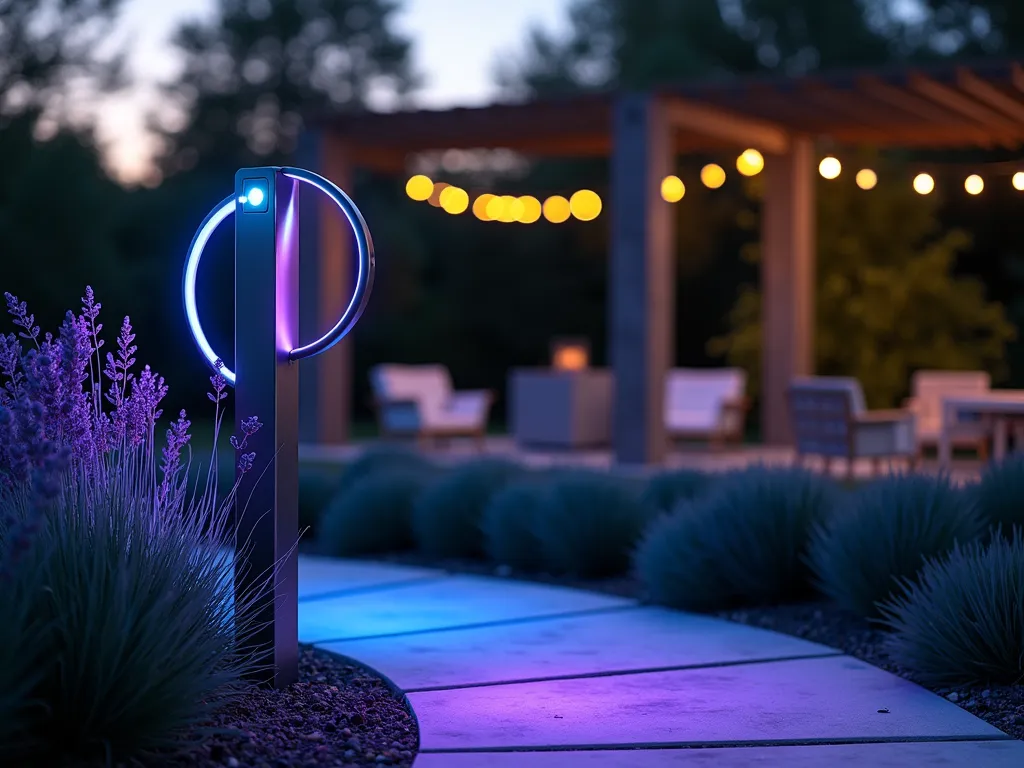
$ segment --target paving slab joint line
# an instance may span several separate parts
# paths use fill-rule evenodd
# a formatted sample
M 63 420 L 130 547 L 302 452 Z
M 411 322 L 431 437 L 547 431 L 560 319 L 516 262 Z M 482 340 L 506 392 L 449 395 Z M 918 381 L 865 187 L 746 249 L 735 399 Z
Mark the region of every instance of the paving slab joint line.
M 733 660 L 727 661 L 615 670 L 493 681 L 404 689 L 408 694 L 525 684 L 570 680 L 613 677 L 680 671 L 756 665 L 783 662 L 828 658 L 845 655 L 842 651 L 832 650 L 828 652 L 766 658 Z
M 452 577 L 448 573 L 436 576 L 430 576 L 412 577 L 406 580 L 396 581 L 359 587 L 343 588 L 337 589 L 327 592 L 298 597 L 298 603 L 307 603 L 354 595 L 399 589 L 426 583 L 448 580 Z
M 870 737 L 839 739 L 805 739 L 728 741 L 638 742 L 595 745 L 585 744 L 516 746 L 512 747 L 494 746 L 442 749 L 420 748 L 419 754 L 530 753 L 555 752 L 593 752 L 639 750 L 672 750 L 689 749 L 693 750 L 714 749 L 815 746 L 841 746 L 869 744 L 920 743 L 946 743 L 992 741 L 1014 741 L 1012 737 L 1004 733 L 984 735 L 940 737 Z
M 381 639 L 485 628 L 553 620 L 639 609 L 644 606 L 636 605 L 626 605 L 570 611 L 553 614 L 546 614 L 516 618 L 464 624 L 426 629 L 352 637 L 320 639 L 309 643 L 316 646 L 328 644 Z

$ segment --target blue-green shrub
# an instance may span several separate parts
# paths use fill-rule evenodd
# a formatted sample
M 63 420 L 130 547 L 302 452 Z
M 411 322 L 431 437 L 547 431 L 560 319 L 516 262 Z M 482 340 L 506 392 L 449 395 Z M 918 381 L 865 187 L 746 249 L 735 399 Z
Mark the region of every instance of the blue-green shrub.
M 496 563 L 525 572 L 536 572 L 544 569 L 544 560 L 536 530 L 538 520 L 546 512 L 550 490 L 540 478 L 511 484 L 493 495 L 485 508 L 481 523 L 484 539 L 484 549 L 488 557 Z
M 636 570 L 652 602 L 694 610 L 716 610 L 739 604 L 773 603 L 805 597 L 811 590 L 810 575 L 805 560 L 812 529 L 831 512 L 839 492 L 828 478 L 802 470 L 756 467 L 726 474 L 706 496 L 678 505 L 673 512 L 652 522 L 636 552 Z
M 628 570 L 632 551 L 652 514 L 640 501 L 640 492 L 636 483 L 603 473 L 579 471 L 566 473 L 551 480 L 546 507 L 535 519 L 537 533 L 546 565 L 550 571 L 585 578 L 597 578 L 621 575 Z
M 892 660 L 912 671 L 922 682 L 940 685 L 1005 683 L 1018 685 L 1024 677 L 1024 541 L 1019 528 L 985 544 L 978 542 L 955 546 L 950 554 L 927 562 L 915 581 L 904 583 L 904 592 L 881 606 L 883 621 L 893 631 L 886 642 Z
M 649 508 L 659 513 L 671 511 L 679 502 L 693 499 L 709 490 L 712 483 L 712 476 L 705 472 L 688 469 L 679 469 L 655 474 L 648 480 L 641 501 Z
M 1009 537 L 1014 526 L 1024 526 L 1024 455 L 1016 453 L 999 462 L 990 462 L 982 472 L 980 481 L 968 487 L 966 491 L 986 525 L 991 526 L 996 532 Z
M 363 451 L 354 459 L 345 465 L 339 476 L 337 490 L 342 491 L 349 489 L 356 483 L 378 472 L 388 472 L 400 470 L 415 470 L 436 468 L 434 462 L 413 448 L 398 444 L 377 444 L 369 447 Z
M 318 540 L 326 553 L 336 556 L 362 555 L 406 551 L 414 545 L 411 521 L 413 506 L 435 476 L 430 470 L 399 469 L 391 472 L 376 472 L 355 483 L 347 490 L 336 495 L 322 516 Z
M 901 585 L 914 578 L 927 558 L 945 555 L 957 542 L 964 543 L 977 539 L 983 529 L 980 518 L 962 493 L 952 487 L 946 478 L 921 475 L 892 475 L 873 482 L 847 497 L 837 514 L 814 533 L 810 561 L 821 591 L 844 608 L 869 618 L 877 616 L 879 603 L 902 593 Z
M 340 472 L 338 468 L 310 465 L 300 465 L 299 472 L 298 501 L 299 529 L 315 536 L 322 515 L 337 493 L 341 482 Z
M 517 465 L 503 460 L 484 459 L 455 468 L 431 486 L 418 499 L 412 511 L 412 524 L 414 539 L 418 548 L 432 557 L 479 558 L 484 555 L 481 522 L 484 510 L 494 494 L 525 471 Z

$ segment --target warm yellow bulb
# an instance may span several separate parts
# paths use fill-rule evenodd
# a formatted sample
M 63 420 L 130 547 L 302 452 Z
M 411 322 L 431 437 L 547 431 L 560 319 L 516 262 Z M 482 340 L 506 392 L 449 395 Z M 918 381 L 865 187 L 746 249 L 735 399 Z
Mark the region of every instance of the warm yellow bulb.
M 858 171 L 855 178 L 857 186 L 863 190 L 869 190 L 874 188 L 877 183 L 877 175 L 873 170 L 865 168 Z
M 761 153 L 755 149 L 746 149 L 737 159 L 736 166 L 739 173 L 745 176 L 751 177 L 756 175 L 762 171 L 764 167 L 764 159 Z
M 932 192 L 935 185 L 934 180 L 928 173 L 921 173 L 916 176 L 913 181 L 913 188 L 918 194 L 926 195 Z
M 722 186 L 726 179 L 726 174 L 723 168 L 716 164 L 712 163 L 703 167 L 700 174 L 701 181 L 709 188 L 716 189 Z
M 487 203 L 485 209 L 486 214 L 491 221 L 500 221 L 504 215 L 504 210 L 506 206 L 506 198 L 502 196 L 492 196 Z
M 487 211 L 488 204 L 496 197 L 492 194 L 486 193 L 477 197 L 473 204 L 472 211 L 475 216 L 482 221 L 490 221 L 491 219 Z
M 564 196 L 556 195 L 548 198 L 544 201 L 543 208 L 543 215 L 550 223 L 563 223 L 570 217 L 570 206 L 569 201 Z
M 525 224 L 537 222 L 541 216 L 542 208 L 540 201 L 536 198 L 532 196 L 523 196 L 518 199 L 522 206 L 522 213 L 517 220 Z
M 591 190 L 583 189 L 574 193 L 569 200 L 570 210 L 573 216 L 582 221 L 590 221 L 597 218 L 602 209 L 602 203 L 600 198 L 596 193 Z
M 822 177 L 829 180 L 837 178 L 841 172 L 841 163 L 837 158 L 830 156 L 823 158 L 819 164 L 819 172 Z
M 685 193 L 685 186 L 681 179 L 674 175 L 669 175 L 664 178 L 661 184 L 661 195 L 664 200 L 671 203 L 675 203 L 682 199 Z
M 523 212 L 523 205 L 515 196 L 502 196 L 502 209 L 501 216 L 497 219 L 504 223 L 510 223 L 518 221 Z
M 463 213 L 468 208 L 469 202 L 468 192 L 458 187 L 450 186 L 442 191 L 439 200 L 441 206 L 447 213 L 455 215 Z
M 1024 191 L 1024 172 L 1016 172 L 1012 178 L 1012 184 L 1015 189 L 1019 191 Z
M 964 187 L 968 194 L 977 195 L 983 191 L 984 187 L 984 181 L 980 175 L 972 174 L 965 179 Z
M 412 199 L 418 201 L 425 201 L 430 198 L 434 190 L 434 182 L 428 177 L 421 174 L 413 175 L 407 182 L 406 187 L 406 194 Z

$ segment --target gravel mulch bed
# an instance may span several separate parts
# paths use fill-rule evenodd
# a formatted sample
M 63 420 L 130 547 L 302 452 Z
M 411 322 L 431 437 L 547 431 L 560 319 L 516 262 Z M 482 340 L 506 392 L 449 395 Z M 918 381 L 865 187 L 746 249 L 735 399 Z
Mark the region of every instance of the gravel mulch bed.
M 284 690 L 255 689 L 220 712 L 208 727 L 225 732 L 205 738 L 200 748 L 180 756 L 146 764 L 146 768 L 330 768 L 377 766 L 411 766 L 418 746 L 418 729 L 414 718 L 401 696 L 393 692 L 382 678 L 330 654 L 303 645 L 300 654 L 300 681 Z
M 884 648 L 885 633 L 859 617 L 848 614 L 826 601 L 813 601 L 805 603 L 720 612 L 715 614 L 721 618 L 797 637 L 838 649 L 845 653 L 924 686 L 953 702 L 1016 739 L 1024 740 L 1024 685 L 936 687 L 919 682 L 910 672 L 891 661 Z M 416 553 L 402 553 L 385 556 L 383 560 L 400 564 L 439 568 L 450 572 L 511 578 L 596 591 L 623 597 L 643 600 L 642 588 L 635 578 L 627 577 L 599 580 L 586 580 L 547 575 L 513 573 L 510 569 L 472 560 L 432 560 Z

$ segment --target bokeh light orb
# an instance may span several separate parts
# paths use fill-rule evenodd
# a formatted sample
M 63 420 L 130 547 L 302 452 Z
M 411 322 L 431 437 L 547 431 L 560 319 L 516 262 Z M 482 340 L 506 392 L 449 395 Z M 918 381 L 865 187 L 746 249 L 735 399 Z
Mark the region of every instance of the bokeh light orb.
M 488 205 L 496 197 L 492 194 L 486 193 L 478 196 L 474 202 L 472 209 L 474 216 L 481 221 L 489 221 L 492 219 L 488 214 Z
M 670 175 L 664 178 L 661 184 L 661 196 L 666 202 L 675 203 L 682 199 L 685 194 L 685 186 L 682 180 L 678 176 Z
M 1024 172 L 1016 172 L 1013 176 L 1011 180 L 1012 185 L 1016 190 L 1020 191 L 1024 191 Z
M 406 184 L 406 193 L 408 197 L 416 201 L 425 201 L 430 198 L 434 190 L 434 182 L 428 177 L 422 174 L 418 174 L 411 177 Z
M 762 154 L 756 149 L 748 148 L 737 158 L 736 164 L 737 170 L 741 175 L 749 177 L 755 176 L 763 170 L 764 166 L 764 159 Z
M 465 212 L 469 205 L 469 198 L 468 194 L 464 189 L 454 186 L 450 186 L 443 190 L 440 196 L 440 203 L 443 210 L 450 214 L 456 215 Z
M 555 195 L 547 198 L 544 202 L 542 209 L 545 219 L 552 223 L 562 223 L 568 220 L 570 216 L 570 205 L 569 200 L 564 197 L 559 195 Z
M 913 188 L 918 194 L 925 195 L 929 194 L 934 190 L 935 184 L 933 177 L 926 173 L 920 173 L 913 179 Z
M 831 155 L 822 159 L 819 165 L 819 172 L 822 177 L 829 180 L 833 180 L 839 176 L 842 168 L 839 160 Z
M 972 174 L 965 179 L 964 186 L 967 193 L 973 195 L 979 195 L 984 189 L 984 181 L 980 175 Z
M 877 184 L 877 174 L 871 169 L 865 168 L 858 171 L 855 177 L 855 180 L 858 187 L 863 190 L 869 190 L 874 188 Z
M 707 187 L 713 189 L 720 188 L 724 183 L 726 179 L 726 174 L 723 168 L 717 164 L 711 163 L 703 167 L 700 173 L 700 177 L 703 184 Z
M 519 202 L 522 206 L 522 212 L 518 219 L 522 223 L 526 224 L 533 223 L 539 220 L 542 214 L 542 206 L 540 201 L 535 197 L 527 195 L 518 198 Z
M 576 218 L 582 221 L 590 221 L 596 219 L 602 210 L 602 203 L 598 194 L 592 190 L 582 189 L 574 193 L 569 200 L 570 212 Z

